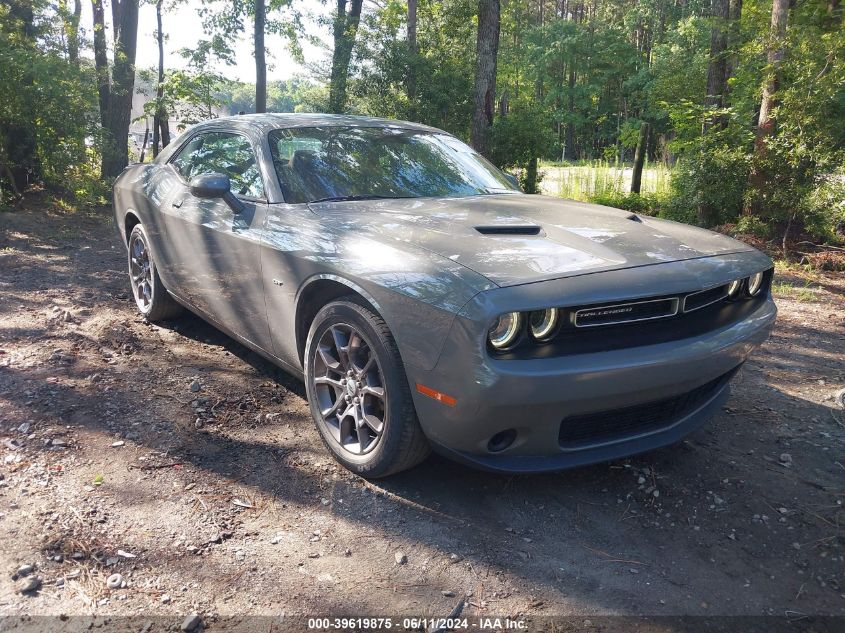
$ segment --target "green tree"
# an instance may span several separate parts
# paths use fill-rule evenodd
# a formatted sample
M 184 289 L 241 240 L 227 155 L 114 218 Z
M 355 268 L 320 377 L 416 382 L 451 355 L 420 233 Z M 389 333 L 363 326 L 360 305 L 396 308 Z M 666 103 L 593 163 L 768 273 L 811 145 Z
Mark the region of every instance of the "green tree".
M 64 35 L 65 23 L 56 20 L 51 7 L 46 1 L 10 2 L 0 6 L 0 106 L 0 204 L 9 199 L 19 199 L 29 185 L 41 182 L 53 191 L 83 197 L 93 190 L 95 147 L 88 144 L 98 129 L 96 83 L 93 68 L 82 60 L 71 58 Z
M 360 21 L 363 0 L 337 0 L 336 12 L 333 17 L 333 38 L 334 42 L 331 69 L 328 110 L 333 113 L 345 113 L 347 102 L 347 87 L 350 62 Z
M 289 52 L 296 59 L 301 59 L 302 54 L 299 39 L 302 29 L 301 15 L 294 5 L 292 0 L 202 0 L 204 7 L 201 12 L 205 31 L 211 41 L 215 42 L 214 52 L 219 59 L 227 63 L 234 63 L 234 51 L 231 46 L 232 38 L 246 31 L 246 22 L 251 22 L 254 61 L 256 71 L 255 94 L 252 111 L 265 112 L 267 108 L 267 53 L 264 41 L 266 33 L 282 34 L 286 39 Z
M 478 9 L 478 22 L 476 42 L 476 61 L 474 95 L 474 105 L 471 126 L 470 138 L 472 146 L 482 155 L 491 156 L 490 140 L 494 119 L 496 92 L 497 64 L 500 32 L 500 0 L 479 0 Z

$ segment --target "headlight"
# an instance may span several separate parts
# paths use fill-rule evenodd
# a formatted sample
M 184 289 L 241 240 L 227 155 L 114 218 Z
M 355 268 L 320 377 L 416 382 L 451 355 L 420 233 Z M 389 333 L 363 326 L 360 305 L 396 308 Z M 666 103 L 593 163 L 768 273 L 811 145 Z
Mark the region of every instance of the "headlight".
M 764 272 L 758 272 L 748 278 L 747 287 L 747 291 L 750 296 L 756 296 L 760 291 L 763 285 L 764 276 Z
M 488 333 L 488 337 L 492 346 L 497 349 L 504 349 L 510 346 L 515 342 L 519 335 L 522 320 L 520 312 L 511 312 L 500 315 L 491 326 Z
M 731 281 L 728 287 L 727 293 L 729 299 L 733 300 L 738 298 L 742 288 L 742 279 Z
M 531 334 L 536 340 L 541 341 L 548 339 L 553 334 L 558 322 L 558 310 L 555 308 L 545 310 L 530 312 L 530 330 Z

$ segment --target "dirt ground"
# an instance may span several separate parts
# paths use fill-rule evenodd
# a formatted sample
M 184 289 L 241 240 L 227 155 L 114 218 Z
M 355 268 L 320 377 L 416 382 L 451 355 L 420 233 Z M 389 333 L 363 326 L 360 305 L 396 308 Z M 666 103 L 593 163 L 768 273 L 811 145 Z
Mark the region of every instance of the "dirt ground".
M 774 335 L 737 376 L 731 399 L 714 421 L 678 445 L 632 459 L 554 474 L 510 477 L 478 472 L 434 456 L 412 471 L 371 484 L 343 470 L 326 453 L 310 420 L 303 385 L 192 315 L 160 328 L 135 315 L 124 270 L 124 254 L 106 214 L 63 213 L 34 205 L 0 216 L 0 617 L 0 629 L 21 626 L 40 615 L 111 617 L 158 614 L 178 630 L 186 614 L 197 613 L 210 630 L 234 615 L 324 615 L 445 616 L 466 596 L 463 615 L 525 618 L 540 622 L 545 615 L 578 616 L 578 622 L 605 615 L 770 615 L 797 621 L 808 616 L 845 616 L 845 414 L 835 397 L 845 384 L 845 275 L 778 274 L 775 285 L 780 318 Z M 36 577 L 42 584 L 35 592 L 20 593 Z

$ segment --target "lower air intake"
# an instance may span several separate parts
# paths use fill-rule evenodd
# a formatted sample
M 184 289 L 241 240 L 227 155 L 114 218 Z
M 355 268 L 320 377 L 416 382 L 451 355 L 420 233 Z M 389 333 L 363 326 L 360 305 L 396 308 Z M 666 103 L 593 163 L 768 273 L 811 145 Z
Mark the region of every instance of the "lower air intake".
M 559 434 L 559 443 L 562 448 L 572 449 L 636 436 L 668 427 L 706 403 L 710 398 L 730 380 L 736 370 L 732 371 L 689 392 L 673 397 L 625 408 L 565 418 L 561 424 Z

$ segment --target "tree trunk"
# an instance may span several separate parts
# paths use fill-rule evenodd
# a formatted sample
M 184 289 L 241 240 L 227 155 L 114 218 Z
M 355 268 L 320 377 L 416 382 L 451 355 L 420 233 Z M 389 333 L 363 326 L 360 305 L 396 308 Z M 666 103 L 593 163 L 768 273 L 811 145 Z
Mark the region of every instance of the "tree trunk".
M 416 74 L 417 52 L 418 54 L 417 39 L 417 0 L 408 0 L 407 5 L 407 38 L 409 57 L 408 61 L 407 82 L 407 94 L 409 102 L 409 116 L 413 121 L 416 117 L 417 79 Z
M 256 70 L 256 82 L 255 109 L 256 113 L 261 113 L 266 112 L 267 104 L 266 52 L 264 43 L 266 14 L 265 0 L 255 0 L 254 11 L 255 15 L 254 26 L 254 50 Z
M 105 23 L 104 16 L 103 0 L 92 0 L 93 24 L 93 38 L 95 65 L 97 79 L 100 117 L 101 126 L 104 131 L 108 124 L 106 118 L 109 106 L 110 86 L 107 51 Z
M 647 155 L 649 135 L 650 135 L 650 123 L 644 122 L 641 124 L 639 137 L 635 152 L 634 163 L 632 175 L 631 190 L 632 193 L 640 194 L 641 190 L 642 174 L 646 155 Z
M 5 177 L 7 183 L 7 187 L 11 190 L 12 196 L 12 201 L 17 201 L 21 199 L 22 195 L 18 187 L 16 177 L 4 156 L 2 147 L 0 147 L 0 184 L 1 186 Z
M 146 126 L 141 150 L 139 160 L 142 164 L 145 160 L 145 154 L 149 139 L 150 135 L 149 124 L 149 119 L 145 119 Z
M 767 184 L 768 176 L 762 163 L 766 153 L 766 140 L 775 133 L 775 123 L 773 111 L 777 104 L 777 94 L 780 83 L 780 68 L 783 59 L 789 8 L 789 0 L 773 0 L 770 34 L 767 56 L 767 63 L 758 122 L 755 134 L 755 154 L 748 184 L 752 192 L 743 210 L 744 215 L 755 215 L 761 211 L 761 195 Z
M 78 67 L 79 63 L 79 25 L 81 17 L 82 5 L 82 0 L 74 0 L 74 10 L 72 18 L 72 28 L 68 38 L 69 56 L 71 62 Z
M 497 59 L 500 28 L 500 0 L 479 0 L 477 41 L 476 48 L 476 68 L 474 94 L 474 110 L 472 115 L 470 140 L 473 147 L 481 154 L 490 157 L 490 139 L 494 116 Z
M 499 116 L 503 118 L 506 117 L 509 111 L 509 96 L 506 88 L 501 95 L 498 104 Z
M 330 84 L 329 99 L 329 112 L 340 114 L 346 110 L 347 96 L 346 89 L 350 62 L 361 14 L 362 0 L 350 0 L 349 13 L 346 9 L 347 0 L 337 0 L 337 14 L 334 21 L 334 46 Z
M 169 127 L 168 113 L 165 109 L 160 120 L 160 128 L 161 148 L 163 149 L 169 145 L 171 141 L 171 137 Z
M 81 0 L 74 0 L 73 12 L 69 12 L 67 8 L 67 0 L 60 0 L 59 5 L 59 11 L 64 23 L 64 31 L 66 38 L 66 43 L 68 59 L 72 65 L 79 67 L 79 25 L 82 7 Z
M 708 108 L 714 110 L 721 110 L 726 104 L 728 61 L 728 35 L 731 0 L 712 0 L 710 14 L 712 21 L 705 103 Z M 697 213 L 699 225 L 707 227 L 715 226 L 719 220 L 719 209 L 708 200 L 698 205 Z M 715 127 L 722 129 L 726 126 L 728 120 L 720 113 L 706 117 L 703 126 L 703 132 Z
M 162 0 L 157 0 L 156 8 L 157 12 L 158 46 L 159 59 L 158 62 L 158 83 L 156 95 L 157 101 L 156 115 L 154 122 L 154 138 L 153 151 L 154 157 L 162 149 L 168 146 L 170 142 L 169 119 L 169 115 L 163 102 L 163 94 L 165 73 L 164 72 L 164 47 L 163 42 L 164 38 L 161 9 L 162 7 Z
M 710 48 L 707 77 L 707 90 L 704 103 L 712 109 L 721 109 L 725 106 L 724 98 L 726 90 L 727 76 L 727 62 L 728 28 L 730 13 L 730 0 L 711 0 L 711 16 L 712 20 Z
M 569 116 L 569 120 L 566 125 L 564 148 L 561 159 L 565 160 L 567 152 L 570 158 L 575 158 L 575 128 L 574 117 L 575 109 L 574 90 L 577 78 L 574 55 L 570 62 L 570 66 L 568 80 L 567 111 Z
M 771 25 L 771 34 L 772 40 L 767 55 L 768 66 L 763 88 L 758 127 L 758 131 L 768 135 L 774 131 L 773 109 L 777 105 L 776 94 L 780 85 L 780 67 L 782 63 L 784 52 L 784 42 L 786 34 L 789 5 L 789 0 L 773 0 L 773 7 Z
M 128 163 L 128 139 L 134 83 L 138 22 L 138 0 L 113 0 L 112 5 L 114 36 L 114 61 L 112 71 L 111 89 L 108 101 L 105 136 L 103 143 L 101 171 L 103 178 L 112 178 L 118 176 Z
M 730 93 L 729 81 L 734 75 L 738 61 L 738 50 L 740 42 L 740 26 L 743 0 L 730 0 L 729 9 L 728 40 L 728 50 L 726 62 L 726 105 L 727 103 L 727 93 Z
M 535 194 L 539 193 L 538 186 L 538 161 L 537 157 L 532 157 L 528 162 L 525 173 L 523 184 L 523 191 L 527 194 Z
M 159 111 L 157 110 L 153 118 L 153 128 L 151 146 L 151 151 L 153 158 L 157 157 L 159 151 L 160 135 L 161 121 L 160 123 Z M 143 152 L 142 154 L 141 162 L 143 162 Z
M 164 68 L 164 58 L 162 16 L 162 0 L 157 0 L 156 5 L 156 10 L 157 28 L 156 35 L 158 47 L 158 81 L 156 91 L 156 106 L 153 121 L 152 152 L 153 157 L 157 157 L 159 150 L 161 121 L 161 117 L 163 108 L 162 100 L 163 94 Z

